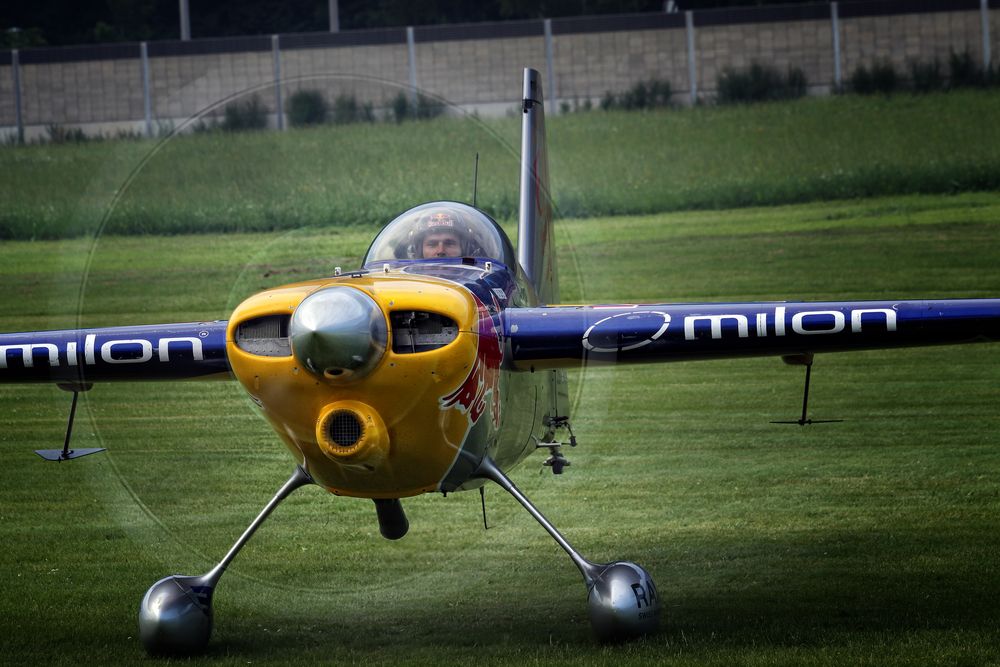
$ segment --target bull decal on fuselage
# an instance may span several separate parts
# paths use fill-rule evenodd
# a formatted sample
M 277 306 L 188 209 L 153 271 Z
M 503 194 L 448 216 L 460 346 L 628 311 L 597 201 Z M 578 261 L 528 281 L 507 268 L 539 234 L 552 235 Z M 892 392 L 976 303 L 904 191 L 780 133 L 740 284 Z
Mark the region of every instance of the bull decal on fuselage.
M 477 354 L 469 373 L 459 387 L 440 399 L 441 410 L 456 408 L 468 415 L 471 427 L 478 421 L 488 406 L 494 427 L 499 428 L 501 408 L 500 393 L 500 368 L 503 356 L 501 339 L 492 315 L 489 310 L 479 297 L 473 294 L 477 308 L 478 320 L 478 333 Z

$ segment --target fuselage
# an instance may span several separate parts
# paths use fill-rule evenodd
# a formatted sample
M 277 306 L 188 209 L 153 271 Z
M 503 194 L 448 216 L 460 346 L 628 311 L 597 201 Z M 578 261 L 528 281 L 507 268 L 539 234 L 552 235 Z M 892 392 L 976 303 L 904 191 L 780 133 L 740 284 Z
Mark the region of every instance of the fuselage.
M 460 258 L 382 262 L 357 272 L 269 289 L 246 300 L 232 313 L 226 335 L 227 356 L 233 372 L 291 452 L 318 484 L 337 494 L 373 498 L 396 498 L 437 491 L 452 491 L 480 485 L 469 477 L 486 454 L 504 468 L 515 465 L 551 436 L 548 417 L 554 417 L 554 372 L 517 372 L 509 362 L 503 332 L 504 308 L 535 305 L 533 290 L 520 273 L 492 260 Z M 335 330 L 337 348 L 348 344 L 364 350 L 360 337 L 386 338 L 370 369 L 359 363 L 360 372 L 322 367 L 296 348 L 288 329 L 307 307 L 321 311 L 323 294 L 352 297 L 378 307 L 350 340 L 336 330 L 351 308 L 328 309 L 342 312 L 318 312 L 312 319 L 324 320 L 319 329 Z

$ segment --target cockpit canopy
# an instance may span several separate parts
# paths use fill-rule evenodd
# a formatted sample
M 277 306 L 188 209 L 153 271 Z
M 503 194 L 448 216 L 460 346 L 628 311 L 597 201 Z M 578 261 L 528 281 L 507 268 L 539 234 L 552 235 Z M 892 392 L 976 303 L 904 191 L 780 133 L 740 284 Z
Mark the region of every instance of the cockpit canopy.
M 385 227 L 374 240 L 364 260 L 366 266 L 371 263 L 399 260 L 412 260 L 454 257 L 468 257 L 493 260 L 508 266 L 516 266 L 516 259 L 513 249 L 506 235 L 496 222 L 482 211 L 468 205 L 456 202 L 431 202 L 410 209 L 398 216 Z

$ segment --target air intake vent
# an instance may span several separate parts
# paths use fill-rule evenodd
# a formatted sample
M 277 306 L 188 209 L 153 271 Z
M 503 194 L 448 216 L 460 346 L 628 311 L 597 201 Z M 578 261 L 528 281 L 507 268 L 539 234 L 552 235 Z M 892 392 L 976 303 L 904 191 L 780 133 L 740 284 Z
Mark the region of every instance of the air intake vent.
M 236 329 L 236 344 L 241 350 L 255 355 L 273 357 L 284 357 L 291 356 L 291 351 L 288 334 L 290 315 L 274 315 L 257 318 L 243 322 Z
M 390 313 L 392 328 L 392 349 L 394 353 L 403 354 L 423 352 L 444 347 L 456 339 L 458 334 L 458 326 L 456 322 L 447 317 L 436 313 L 421 311 L 400 311 Z
M 350 410 L 342 410 L 333 414 L 328 421 L 328 433 L 331 441 L 341 447 L 349 448 L 354 446 L 364 436 L 364 426 L 356 413 Z

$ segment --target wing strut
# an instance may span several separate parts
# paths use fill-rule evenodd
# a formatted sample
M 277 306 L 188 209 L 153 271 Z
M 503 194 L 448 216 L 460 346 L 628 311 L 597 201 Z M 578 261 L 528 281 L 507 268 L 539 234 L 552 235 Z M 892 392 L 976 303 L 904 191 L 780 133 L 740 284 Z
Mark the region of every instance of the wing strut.
M 815 355 L 809 351 L 801 354 L 782 356 L 782 361 L 791 365 L 804 365 L 806 369 L 801 417 L 797 420 L 787 421 L 773 421 L 770 423 L 781 424 L 797 424 L 801 426 L 817 423 L 828 423 L 843 422 L 839 419 L 833 420 L 813 420 L 807 418 L 808 412 L 808 404 L 809 390 L 811 375 L 811 369 Z
M 63 449 L 41 450 L 36 450 L 37 454 L 47 461 L 58 461 L 69 460 L 104 451 L 106 448 L 86 448 L 73 450 L 69 449 L 79 393 L 91 390 L 93 383 L 58 383 L 58 388 L 73 393 L 70 412 L 68 418 Z

